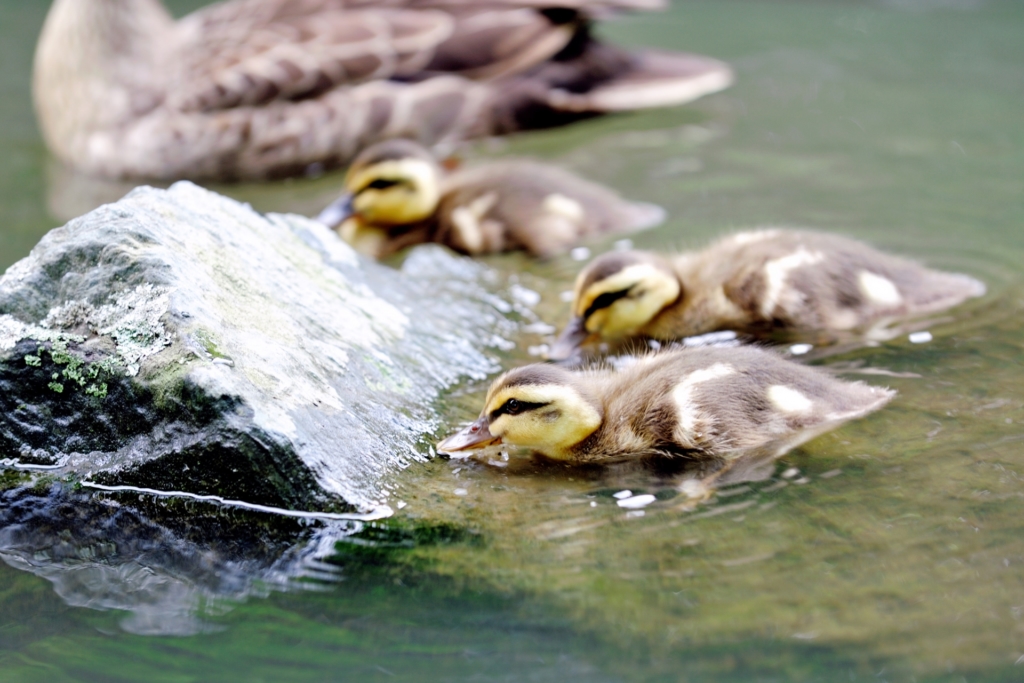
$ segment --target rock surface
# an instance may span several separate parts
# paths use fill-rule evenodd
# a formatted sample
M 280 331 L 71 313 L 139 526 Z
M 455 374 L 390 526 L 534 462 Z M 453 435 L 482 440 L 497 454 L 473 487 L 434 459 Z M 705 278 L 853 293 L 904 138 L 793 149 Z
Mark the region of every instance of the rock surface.
M 184 182 L 164 191 L 143 187 L 48 234 L 30 254 L 0 277 L 0 459 L 19 466 L 34 465 L 90 483 L 174 491 L 292 509 L 381 511 L 387 503 L 389 476 L 426 455 L 437 424 L 433 406 L 441 391 L 460 379 L 484 376 L 497 368 L 492 351 L 514 328 L 506 314 L 512 309 L 485 284 L 489 270 L 435 248 L 416 250 L 400 271 L 358 259 L 347 246 L 321 225 L 298 216 L 258 214 L 248 207 Z

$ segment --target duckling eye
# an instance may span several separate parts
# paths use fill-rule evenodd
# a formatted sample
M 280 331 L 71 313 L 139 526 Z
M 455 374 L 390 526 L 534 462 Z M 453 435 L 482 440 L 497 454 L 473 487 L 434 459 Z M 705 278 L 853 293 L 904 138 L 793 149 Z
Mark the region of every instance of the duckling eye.
M 400 181 L 387 179 L 375 179 L 366 186 L 366 189 L 375 189 L 380 190 L 389 188 L 400 184 Z
M 584 313 L 582 318 L 586 319 L 596 311 L 610 306 L 617 301 L 631 295 L 631 287 L 623 290 L 612 292 L 605 292 L 596 297 Z
M 538 409 L 548 405 L 547 403 L 533 403 L 510 398 L 498 408 L 488 415 L 491 421 L 495 420 L 502 415 L 517 415 L 527 411 Z

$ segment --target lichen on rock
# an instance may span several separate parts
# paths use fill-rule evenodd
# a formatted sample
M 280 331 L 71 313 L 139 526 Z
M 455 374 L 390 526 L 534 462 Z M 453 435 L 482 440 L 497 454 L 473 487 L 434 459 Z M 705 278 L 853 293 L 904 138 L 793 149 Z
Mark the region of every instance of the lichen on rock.
M 142 361 L 170 344 L 171 340 L 161 319 L 169 310 L 169 289 L 145 283 L 130 291 L 117 293 L 111 303 L 96 307 L 84 301 L 73 301 L 50 310 L 41 327 L 59 332 L 87 327 L 91 333 L 110 337 L 115 346 L 115 354 L 128 377 L 137 375 Z

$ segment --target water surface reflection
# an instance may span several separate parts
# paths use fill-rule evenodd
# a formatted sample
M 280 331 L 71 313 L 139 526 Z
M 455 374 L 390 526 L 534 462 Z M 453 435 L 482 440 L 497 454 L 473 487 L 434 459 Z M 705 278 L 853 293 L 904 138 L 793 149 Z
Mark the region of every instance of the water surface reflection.
M 134 614 L 68 607 L 38 575 L 0 567 L 0 667 L 15 680 L 110 680 L 113 661 L 121 680 L 333 680 L 350 674 L 366 681 L 427 680 L 747 681 L 768 680 L 1006 681 L 1019 679 L 1024 653 L 1024 552 L 1019 511 L 1024 492 L 1024 276 L 1024 127 L 1024 9 L 1016 2 L 693 2 L 677 2 L 670 13 L 608 26 L 617 41 L 685 48 L 729 58 L 739 69 L 734 89 L 681 110 L 635 114 L 474 148 L 468 154 L 534 154 L 555 159 L 630 196 L 664 205 L 672 218 L 660 229 L 630 236 L 637 248 L 692 248 L 727 230 L 777 223 L 838 231 L 946 270 L 966 272 L 987 282 L 990 294 L 927 326 L 932 340 L 913 344 L 906 335 L 806 360 L 900 392 L 886 410 L 810 442 L 767 470 L 768 478 L 725 486 L 706 504 L 689 511 L 666 478 L 646 472 L 566 470 L 511 454 L 506 465 L 436 459 L 408 470 L 395 487 L 396 518 L 353 534 L 190 504 L 102 495 L 81 506 L 96 534 L 66 541 L 59 525 L 4 542 L 15 562 L 45 564 L 45 552 L 69 565 L 103 562 L 167 576 L 168 587 L 138 594 L 164 596 L 190 627 L 215 630 L 191 637 L 133 636 L 117 625 Z M 0 107 L 13 118 L 0 143 L 15 152 L 0 173 L 0 263 L 11 264 L 57 221 L 46 214 L 44 162 L 21 81 L 4 81 Z M 543 327 L 562 324 L 568 306 L 562 298 L 580 264 L 568 257 L 540 263 L 513 254 L 486 261 L 496 274 L 542 295 L 502 361 L 524 363 L 547 338 Z M 341 180 L 331 176 L 279 186 L 225 188 L 260 209 L 314 212 Z M 102 544 L 118 519 L 156 544 L 170 533 L 195 539 L 167 520 L 215 532 L 222 514 L 251 530 L 224 544 L 198 539 L 188 552 L 171 544 L 158 556 L 140 540 L 114 552 Z M 24 73 L 45 3 L 0 0 L 3 54 Z M 90 570 L 64 590 L 96 605 L 128 604 L 131 585 L 119 573 Z M 454 425 L 475 416 L 487 380 L 462 385 L 438 407 L 440 424 Z M 656 498 L 640 508 L 621 507 L 617 501 L 647 494 Z

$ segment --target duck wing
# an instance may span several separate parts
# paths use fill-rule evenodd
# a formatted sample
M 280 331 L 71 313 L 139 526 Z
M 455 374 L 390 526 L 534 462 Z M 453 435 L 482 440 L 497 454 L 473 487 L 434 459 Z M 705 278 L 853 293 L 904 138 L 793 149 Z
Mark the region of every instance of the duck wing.
M 618 10 L 655 8 L 660 3 L 647 0 L 571 0 L 551 10 L 546 2 L 527 0 L 495 0 L 483 3 L 465 0 L 396 0 L 375 3 L 362 0 L 234 0 L 209 6 L 183 18 L 177 25 L 168 95 L 170 108 L 177 111 L 208 111 L 314 97 L 336 86 L 382 79 L 417 80 L 443 72 L 480 80 L 526 71 L 553 57 L 569 43 L 581 22 Z
M 543 13 L 530 8 L 498 7 L 457 11 L 453 13 L 454 25 L 451 36 L 440 45 L 425 69 L 424 76 L 448 73 L 479 80 L 497 78 L 526 71 L 555 56 L 570 42 L 582 19 L 578 12 L 570 10 L 559 12 Z
M 383 138 L 412 137 L 428 145 L 534 127 L 546 127 L 631 105 L 609 101 L 631 82 L 649 95 L 634 101 L 650 107 L 657 89 L 679 77 L 672 59 L 631 54 L 601 45 L 589 37 L 590 20 L 621 10 L 657 8 L 662 0 L 558 0 L 558 7 L 536 0 L 230 0 L 206 7 L 174 23 L 162 10 L 154 23 L 138 8 L 159 7 L 158 1 L 115 3 L 119 40 L 110 41 L 66 9 L 108 5 L 108 0 L 56 3 L 48 23 L 61 33 L 45 32 L 40 46 L 47 57 L 34 78 L 48 144 L 71 165 L 88 172 L 115 177 L 261 179 L 343 164 L 361 147 Z M 67 38 L 97 43 L 98 59 L 84 59 L 92 52 L 67 49 Z
M 178 23 L 173 78 L 167 89 L 170 109 L 178 111 L 207 111 L 265 104 L 275 100 L 298 100 L 317 96 L 339 85 L 383 79 L 408 77 L 420 72 L 433 56 L 435 49 L 453 34 L 454 18 L 439 10 L 404 10 L 399 8 L 345 9 L 341 2 L 325 0 L 234 0 L 191 14 Z

